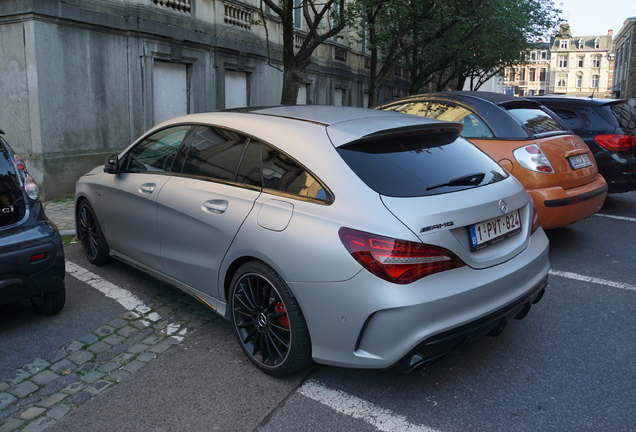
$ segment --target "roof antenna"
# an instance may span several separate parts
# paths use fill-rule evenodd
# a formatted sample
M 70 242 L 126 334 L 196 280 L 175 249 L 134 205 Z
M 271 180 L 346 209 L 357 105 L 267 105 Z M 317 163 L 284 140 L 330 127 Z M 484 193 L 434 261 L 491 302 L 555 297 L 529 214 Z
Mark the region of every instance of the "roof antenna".
M 594 87 L 592 94 L 588 97 L 591 99 L 593 99 L 595 90 L 597 89 L 595 88 Z

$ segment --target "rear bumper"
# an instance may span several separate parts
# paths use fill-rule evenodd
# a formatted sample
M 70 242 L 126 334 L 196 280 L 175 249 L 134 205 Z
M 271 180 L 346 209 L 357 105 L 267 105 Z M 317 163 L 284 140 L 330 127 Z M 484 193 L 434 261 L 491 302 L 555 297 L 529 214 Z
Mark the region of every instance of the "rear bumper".
M 537 189 L 528 191 L 531 196 L 539 214 L 539 219 L 541 224 L 544 229 L 550 229 L 564 227 L 591 216 L 597 212 L 602 208 L 607 194 L 608 188 L 606 181 L 600 174 L 596 180 L 581 187 L 565 190 L 560 187 L 556 187 L 541 189 Z
M 548 278 L 547 274 L 543 280 L 524 296 L 513 303 L 485 317 L 457 328 L 442 333 L 422 342 L 396 363 L 387 369 L 400 373 L 409 373 L 440 357 L 452 352 L 461 352 L 471 341 L 487 335 L 496 336 L 501 333 L 510 319 L 523 319 L 529 311 L 532 304 L 539 303 L 547 286 Z
M 65 268 L 63 248 L 59 234 L 54 225 L 47 221 L 42 221 L 41 223 L 35 224 L 15 230 L 0 236 L 0 300 L 0 305 L 6 304 L 25 299 L 39 294 L 57 290 L 64 287 Z

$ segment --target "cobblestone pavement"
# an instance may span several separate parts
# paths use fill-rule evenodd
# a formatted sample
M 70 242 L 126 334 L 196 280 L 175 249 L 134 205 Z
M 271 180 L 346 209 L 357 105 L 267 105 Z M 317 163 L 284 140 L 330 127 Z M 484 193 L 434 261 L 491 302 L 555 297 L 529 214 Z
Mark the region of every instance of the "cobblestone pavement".
M 70 341 L 0 378 L 0 432 L 37 432 L 45 430 L 72 410 L 114 386 L 199 330 L 202 326 L 218 317 L 202 305 L 177 291 L 158 296 L 150 303 L 126 312 L 120 317 L 75 340 Z M 74 201 L 70 199 L 45 202 L 45 213 L 58 227 L 62 235 L 75 236 L 73 213 Z
M 79 338 L 71 341 L 0 378 L 0 432 L 13 432 L 17 431 L 36 432 L 44 430 L 75 408 L 81 405 L 117 384 L 196 332 L 204 325 L 217 317 L 202 305 L 176 293 L 156 297 L 150 305 L 139 307 Z
M 46 215 L 54 222 L 63 236 L 75 236 L 74 207 L 74 199 L 63 199 L 45 202 L 44 207 Z

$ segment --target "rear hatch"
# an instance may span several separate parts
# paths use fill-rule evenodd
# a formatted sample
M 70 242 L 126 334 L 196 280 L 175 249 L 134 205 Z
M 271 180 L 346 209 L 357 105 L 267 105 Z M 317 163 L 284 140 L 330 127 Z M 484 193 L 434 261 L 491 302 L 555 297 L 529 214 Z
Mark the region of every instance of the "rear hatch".
M 520 121 L 525 129 L 532 135 L 532 140 L 541 150 L 551 163 L 560 186 L 567 190 L 587 184 L 596 180 L 598 172 L 592 153 L 582 139 L 575 135 L 559 118 L 540 107 L 518 106 L 507 106 L 508 112 Z
M 458 134 L 457 124 L 436 124 L 434 129 L 383 132 L 381 136 L 373 135 L 339 146 L 337 150 L 343 159 L 369 187 L 379 193 L 385 207 L 425 243 L 442 247 L 452 251 L 468 265 L 475 268 L 486 268 L 509 260 L 527 248 L 532 224 L 533 208 L 529 198 L 522 186 L 494 161 Z

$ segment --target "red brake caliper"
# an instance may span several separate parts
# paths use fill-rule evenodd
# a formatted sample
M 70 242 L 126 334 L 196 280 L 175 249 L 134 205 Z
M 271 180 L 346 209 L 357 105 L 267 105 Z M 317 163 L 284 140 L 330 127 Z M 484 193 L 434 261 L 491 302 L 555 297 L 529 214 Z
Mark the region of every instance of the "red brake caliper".
M 287 327 L 289 327 L 289 320 L 287 315 L 286 315 L 279 317 L 279 322 L 282 326 Z M 287 311 L 286 310 L 283 303 L 279 302 L 276 306 L 276 311 L 279 313 L 284 313 Z

